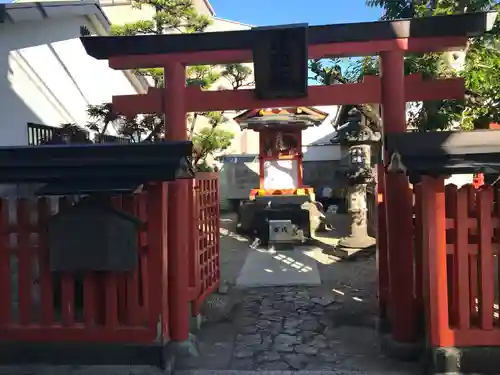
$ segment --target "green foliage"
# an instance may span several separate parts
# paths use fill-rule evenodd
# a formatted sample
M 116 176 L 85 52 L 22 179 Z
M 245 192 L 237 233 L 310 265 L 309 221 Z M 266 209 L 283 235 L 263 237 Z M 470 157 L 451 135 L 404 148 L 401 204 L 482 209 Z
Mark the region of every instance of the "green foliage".
M 500 24 L 498 20 L 493 31 L 486 35 L 470 39 L 465 49 L 454 53 L 417 54 L 408 56 L 405 61 L 406 74 L 421 73 L 424 77 L 437 78 L 458 76 L 464 78 L 466 87 L 466 97 L 463 101 L 449 100 L 423 103 L 422 108 L 414 113 L 409 120 L 411 126 L 423 131 L 454 128 L 458 127 L 464 130 L 487 127 L 489 123 L 500 121 L 500 116 L 497 109 L 500 102 L 500 53 L 497 47 L 500 42 L 498 34 Z M 381 7 L 384 12 L 383 19 L 412 18 L 431 16 L 457 14 L 467 12 L 499 10 L 498 2 L 487 0 L 434 0 L 430 1 L 390 0 L 367 0 L 367 5 Z M 453 65 L 463 65 L 463 69 L 454 69 Z
M 208 156 L 227 150 L 231 145 L 234 135 L 232 132 L 220 128 L 210 127 L 205 127 L 197 133 L 192 136 L 193 148 L 193 164 L 199 171 L 207 171 L 208 164 L 206 160 Z
M 500 44 L 500 22 L 496 22 L 493 31 L 481 37 L 471 38 L 463 51 L 407 55 L 405 59 L 405 74 L 419 73 L 425 78 L 463 77 L 466 85 L 466 96 L 464 100 L 445 100 L 423 103 L 410 113 L 408 125 L 420 131 L 459 128 L 463 130 L 486 127 L 490 122 L 500 122 L 500 114 L 498 110 L 500 103 L 500 52 L 498 48 Z M 382 20 L 386 20 L 454 14 L 477 11 L 500 10 L 499 2 L 488 0 L 366 0 L 367 6 L 383 8 Z M 379 74 L 379 62 L 377 56 L 360 58 L 342 59 L 337 58 L 311 62 L 310 67 L 314 77 L 320 84 L 346 83 L 359 82 L 364 75 Z M 359 105 L 360 109 L 366 110 L 366 105 Z M 464 69 L 457 69 L 461 64 Z
M 123 25 L 111 25 L 111 35 L 138 35 L 174 33 L 185 33 L 202 32 L 211 22 L 210 18 L 197 13 L 191 0 L 134 0 L 133 7 L 140 9 L 151 9 L 151 18 L 147 20 L 141 20 Z M 86 126 L 100 134 L 105 134 L 111 126 L 121 135 L 126 137 L 135 142 L 153 142 L 163 139 L 166 129 L 163 117 L 155 114 L 144 114 L 129 118 L 115 113 L 110 103 L 106 103 L 99 105 L 89 105 L 88 114 L 91 120 Z M 243 87 L 252 73 L 250 68 L 241 64 L 230 64 L 222 66 L 189 66 L 186 70 L 186 86 L 198 86 L 202 89 L 209 89 L 221 78 L 226 79 L 234 90 Z M 196 122 L 199 116 L 207 116 L 212 128 L 228 121 L 223 112 L 193 113 L 189 118 L 189 135 L 193 136 L 195 132 Z M 138 69 L 134 73 L 145 78 L 159 89 L 164 86 L 163 68 Z
M 313 79 L 322 85 L 345 84 L 360 82 L 365 75 L 372 75 L 378 73 L 378 59 L 371 57 L 366 57 L 361 59 L 357 59 L 351 58 L 347 59 L 339 58 L 331 58 L 319 60 L 314 60 L 309 63 L 309 69 L 312 73 L 311 79 Z M 379 131 L 381 127 L 381 120 L 377 112 L 368 104 L 360 104 L 355 106 L 369 121 L 369 126 L 374 130 Z

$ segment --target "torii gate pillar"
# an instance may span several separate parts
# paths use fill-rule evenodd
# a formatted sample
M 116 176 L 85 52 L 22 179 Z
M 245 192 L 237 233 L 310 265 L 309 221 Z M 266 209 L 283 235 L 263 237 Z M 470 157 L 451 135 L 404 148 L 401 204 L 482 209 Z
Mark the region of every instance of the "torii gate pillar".
M 189 286 L 188 275 L 188 259 L 189 233 L 186 232 L 186 228 L 190 228 L 189 217 L 190 210 L 186 209 L 186 205 L 189 200 L 189 185 L 187 181 L 169 183 L 168 194 L 168 233 L 168 248 L 173 250 L 168 252 L 168 274 L 172 276 L 163 281 L 168 284 L 168 292 L 171 300 L 177 303 L 168 305 L 169 317 L 169 326 L 170 338 L 174 341 L 182 342 L 188 339 L 189 333 L 189 298 L 187 292 Z M 170 140 L 183 141 L 187 140 L 186 109 L 186 77 L 185 66 L 178 62 L 172 62 L 164 67 L 164 100 L 163 104 L 165 115 L 165 139 Z
M 388 173 L 384 172 L 385 178 L 379 178 L 379 183 L 385 183 L 385 194 L 383 200 L 386 212 L 386 225 L 387 249 L 380 247 L 379 251 L 387 251 L 390 289 L 389 298 L 389 308 L 392 336 L 395 341 L 405 343 L 415 342 L 418 332 L 415 324 L 414 293 L 414 278 L 407 275 L 413 275 L 413 249 L 412 196 L 408 179 L 404 174 Z M 405 98 L 404 51 L 400 50 L 381 52 L 381 98 L 384 134 L 406 131 L 406 103 Z M 388 162 L 385 157 L 384 163 Z

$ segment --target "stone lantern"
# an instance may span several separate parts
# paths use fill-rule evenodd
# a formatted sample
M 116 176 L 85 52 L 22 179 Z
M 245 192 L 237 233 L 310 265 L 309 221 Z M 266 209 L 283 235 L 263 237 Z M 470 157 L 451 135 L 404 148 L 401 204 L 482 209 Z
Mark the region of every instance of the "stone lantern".
M 348 121 L 338 129 L 337 136 L 332 140 L 339 141 L 341 145 L 345 145 L 349 147 L 348 155 L 349 161 L 349 168 L 346 175 L 348 186 L 348 211 L 351 217 L 350 230 L 350 234 L 340 240 L 337 246 L 337 253 L 341 256 L 348 257 L 361 250 L 364 250 L 375 246 L 376 240 L 368 235 L 367 214 L 367 185 L 375 182 L 375 176 L 371 162 L 372 156 L 372 147 L 381 142 L 381 132 L 374 131 L 362 123 L 362 115 L 360 111 L 353 107 L 348 113 Z

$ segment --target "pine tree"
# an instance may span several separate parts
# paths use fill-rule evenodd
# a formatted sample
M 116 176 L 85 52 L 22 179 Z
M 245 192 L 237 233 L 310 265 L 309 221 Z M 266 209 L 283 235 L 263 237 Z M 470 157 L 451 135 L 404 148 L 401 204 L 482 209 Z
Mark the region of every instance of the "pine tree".
M 211 22 L 210 18 L 197 13 L 191 0 L 134 0 L 133 7 L 140 9 L 151 9 L 152 17 L 148 20 L 142 20 L 122 25 L 111 25 L 111 35 L 140 35 L 202 32 Z M 155 114 L 143 114 L 130 118 L 114 113 L 111 103 L 104 103 L 97 105 L 90 105 L 87 110 L 91 121 L 87 126 L 92 130 L 97 132 L 98 136 L 106 134 L 113 126 L 118 133 L 134 142 L 153 142 L 161 140 L 165 132 L 165 125 L 163 117 Z M 220 66 L 188 66 L 187 71 L 187 86 L 197 85 L 203 89 L 207 89 L 214 85 L 219 79 L 226 79 L 233 89 L 238 89 L 246 85 L 252 71 L 249 67 L 241 64 L 231 64 Z M 223 112 L 208 112 L 206 113 L 195 113 L 189 116 L 189 137 L 195 139 L 196 122 L 200 116 L 208 117 L 211 132 L 215 132 L 217 126 L 227 121 Z M 159 68 L 135 70 L 135 73 L 143 77 L 153 86 L 158 88 L 164 86 L 163 69 Z M 213 138 L 219 139 L 221 134 L 213 133 Z M 207 156 L 202 156 L 200 160 L 204 160 Z

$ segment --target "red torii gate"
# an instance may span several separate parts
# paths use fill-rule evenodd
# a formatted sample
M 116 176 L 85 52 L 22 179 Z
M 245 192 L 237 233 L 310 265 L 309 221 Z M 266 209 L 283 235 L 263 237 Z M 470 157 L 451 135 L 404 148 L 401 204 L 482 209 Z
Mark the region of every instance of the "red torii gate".
M 332 56 L 363 56 L 379 54 L 381 58 L 382 77 L 366 77 L 362 83 L 309 87 L 307 97 L 264 100 L 256 99 L 254 90 L 222 91 L 203 91 L 195 87 L 186 87 L 186 65 L 221 64 L 252 61 L 252 48 L 259 43 L 256 30 L 190 34 L 107 37 L 83 37 L 82 41 L 89 55 L 99 59 L 108 59 L 111 68 L 123 70 L 128 69 L 164 67 L 166 87 L 162 89 L 151 88 L 146 95 L 115 96 L 112 101 L 116 111 L 128 115 L 143 113 L 164 113 L 167 126 L 166 138 L 170 140 L 187 140 L 186 116 L 187 112 L 272 107 L 382 103 L 384 133 L 406 132 L 406 102 L 447 99 L 461 99 L 464 95 L 464 82 L 460 78 L 430 81 L 422 80 L 419 75 L 404 76 L 404 53 L 436 52 L 465 47 L 469 37 L 480 35 L 487 29 L 487 13 L 454 15 L 407 20 L 307 27 L 308 57 L 314 59 Z M 384 196 L 378 207 L 381 213 L 386 212 L 385 221 L 379 221 L 378 232 L 379 280 L 381 308 L 385 309 L 389 300 L 392 334 L 395 341 L 412 343 L 416 340 L 418 327 L 414 293 L 412 238 L 412 198 L 406 175 L 383 172 L 378 177 L 379 190 Z M 188 339 L 188 280 L 187 263 L 188 235 L 179 229 L 188 227 L 189 214 L 185 208 L 189 192 L 187 182 L 178 181 L 171 184 L 168 195 L 169 225 L 168 291 L 178 303 L 170 305 L 169 315 L 171 340 L 182 341 Z

